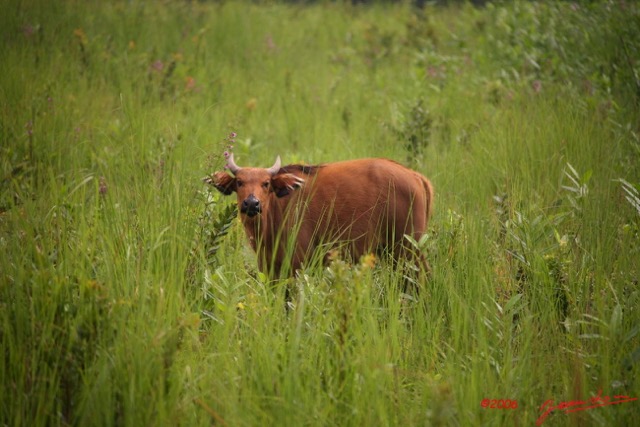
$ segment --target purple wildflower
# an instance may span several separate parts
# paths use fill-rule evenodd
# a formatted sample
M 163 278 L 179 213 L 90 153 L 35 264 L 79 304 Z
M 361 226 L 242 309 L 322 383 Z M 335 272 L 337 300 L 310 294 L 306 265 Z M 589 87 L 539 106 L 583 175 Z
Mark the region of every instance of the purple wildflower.
M 22 29 L 23 35 L 27 38 L 31 37 L 34 33 L 35 33 L 36 29 L 33 25 L 29 24 L 27 24 L 22 27 Z
M 103 175 L 99 179 L 99 193 L 101 196 L 105 196 L 108 190 L 106 179 Z
M 164 70 L 164 65 L 162 61 L 161 60 L 157 60 L 152 63 L 151 67 L 154 71 L 158 72 L 162 72 L 163 68 Z
M 532 83 L 532 87 L 535 93 L 539 93 L 542 89 L 542 83 L 540 80 L 536 80 Z

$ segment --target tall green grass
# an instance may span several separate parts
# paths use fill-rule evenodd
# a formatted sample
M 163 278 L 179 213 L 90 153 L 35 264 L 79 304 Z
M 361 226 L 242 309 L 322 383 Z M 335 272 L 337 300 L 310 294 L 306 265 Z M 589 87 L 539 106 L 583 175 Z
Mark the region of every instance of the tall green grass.
M 309 5 L 241 2 L 8 2 L 0 15 L 0 319 L 0 424 L 12 425 L 533 425 L 543 402 L 585 399 L 599 394 L 639 397 L 640 247 L 638 101 L 638 7 L 627 3 L 554 4 L 515 2 L 476 8 L 464 5 L 416 10 L 401 4 L 350 5 L 321 2 Z M 428 237 L 419 244 L 434 270 L 418 295 L 403 295 L 404 274 L 382 259 L 309 268 L 290 281 L 270 281 L 260 272 L 229 201 L 203 185 L 200 178 L 221 167 L 226 134 L 239 133 L 234 149 L 239 165 L 270 165 L 279 153 L 285 162 L 315 163 L 366 156 L 391 157 L 428 175 L 436 189 L 436 208 Z M 640 421 L 638 401 L 568 414 L 555 411 L 544 425 L 637 425 Z M 482 409 L 484 398 L 517 400 L 517 410 Z M 292 309 L 284 310 L 285 287 L 295 289 Z

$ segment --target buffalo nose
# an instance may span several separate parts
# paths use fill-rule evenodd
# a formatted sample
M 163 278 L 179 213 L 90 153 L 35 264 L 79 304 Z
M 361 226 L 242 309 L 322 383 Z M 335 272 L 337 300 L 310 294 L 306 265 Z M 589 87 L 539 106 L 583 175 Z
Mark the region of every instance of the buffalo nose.
M 261 212 L 260 202 L 255 196 L 251 195 L 243 201 L 241 205 L 241 213 L 246 213 L 250 218 Z

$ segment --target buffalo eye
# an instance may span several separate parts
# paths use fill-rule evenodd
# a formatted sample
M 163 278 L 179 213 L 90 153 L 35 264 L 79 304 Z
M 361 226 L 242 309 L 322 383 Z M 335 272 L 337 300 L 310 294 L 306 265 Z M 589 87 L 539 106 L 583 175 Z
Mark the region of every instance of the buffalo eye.
M 244 184 L 244 182 L 240 180 L 236 180 L 236 186 L 238 187 L 242 187 Z
M 269 188 L 270 182 L 268 181 L 266 181 L 262 183 L 262 188 L 266 190 Z

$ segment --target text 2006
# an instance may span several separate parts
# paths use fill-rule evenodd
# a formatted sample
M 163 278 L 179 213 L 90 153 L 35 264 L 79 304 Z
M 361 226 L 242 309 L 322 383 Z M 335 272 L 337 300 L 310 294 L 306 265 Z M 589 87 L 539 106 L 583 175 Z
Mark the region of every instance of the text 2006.
M 494 409 L 514 409 L 518 408 L 518 404 L 516 400 L 505 399 L 486 399 L 486 398 L 482 400 L 481 405 L 483 408 Z

